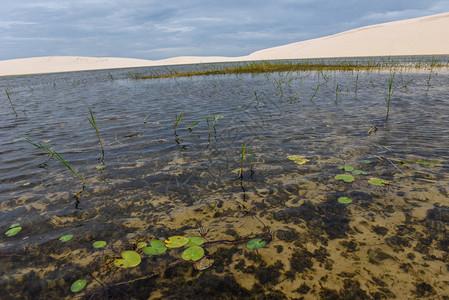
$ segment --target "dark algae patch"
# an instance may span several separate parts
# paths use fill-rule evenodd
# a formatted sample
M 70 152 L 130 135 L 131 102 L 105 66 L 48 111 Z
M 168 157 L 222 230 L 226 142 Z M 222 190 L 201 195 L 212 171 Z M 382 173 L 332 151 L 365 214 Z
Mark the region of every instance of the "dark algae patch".
M 425 58 L 404 58 L 355 61 L 344 60 L 176 66 L 171 68 L 147 68 L 7 77 L 0 78 L 0 82 L 14 101 L 15 114 L 11 109 L 0 110 L 0 209 L 0 280 L 1 298 L 16 299 L 449 299 L 449 206 L 448 202 L 449 118 L 447 57 Z

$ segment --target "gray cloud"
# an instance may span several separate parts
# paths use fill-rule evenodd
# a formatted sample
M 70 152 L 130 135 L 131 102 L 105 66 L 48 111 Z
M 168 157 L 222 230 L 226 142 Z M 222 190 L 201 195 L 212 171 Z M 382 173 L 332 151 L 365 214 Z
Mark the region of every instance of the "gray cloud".
M 449 0 L 429 0 L 425 1 L 409 0 L 381 0 L 364 2 L 363 6 L 357 0 L 279 0 L 275 1 L 257 0 L 230 0 L 226 1 L 200 0 L 183 1 L 179 0 L 164 1 L 148 0 L 45 0 L 41 1 L 29 0 L 12 1 L 7 0 L 0 11 L 0 60 L 25 57 L 61 55 L 108 56 L 156 59 L 187 55 L 214 55 L 236 56 L 245 55 L 257 50 L 332 34 L 358 27 L 384 22 L 416 17 L 449 11 Z

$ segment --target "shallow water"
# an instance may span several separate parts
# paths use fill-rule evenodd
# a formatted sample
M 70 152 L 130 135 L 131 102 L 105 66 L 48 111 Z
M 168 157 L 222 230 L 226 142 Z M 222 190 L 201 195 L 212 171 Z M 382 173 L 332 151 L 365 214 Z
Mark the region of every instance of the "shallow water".
M 0 115 L 1 164 L 0 169 L 0 227 L 5 233 L 11 224 L 19 223 L 23 229 L 14 237 L 0 236 L 1 288 L 6 298 L 72 298 L 71 283 L 83 277 L 89 284 L 76 296 L 90 298 L 262 298 L 333 298 L 360 299 L 449 297 L 449 206 L 448 202 L 449 114 L 449 76 L 446 69 L 396 71 L 389 118 L 385 121 L 390 71 L 360 72 L 291 72 L 250 75 L 203 76 L 172 79 L 132 80 L 130 74 L 154 72 L 150 67 L 126 70 L 96 71 L 0 78 L 0 87 L 8 89 L 18 117 L 13 113 L 5 94 Z M 135 268 L 112 270 L 105 268 L 104 256 L 120 257 L 121 251 L 135 249 L 136 242 L 167 238 L 174 235 L 196 236 L 204 233 L 209 243 L 203 247 L 213 264 L 205 270 L 197 271 L 191 262 L 179 261 L 182 250 L 171 250 L 160 256 L 142 255 L 142 263 Z M 18 138 L 24 136 L 55 150 L 80 174 L 86 177 L 86 189 L 75 200 L 74 195 L 82 190 L 82 183 L 64 165 L 41 150 Z M 354 176 L 355 181 L 348 183 L 334 179 L 336 175 L 353 173 L 342 170 L 343 165 L 368 173 Z M 105 151 L 104 165 L 95 131 L 88 120 L 90 106 L 93 110 Z M 270 243 L 256 251 L 247 249 L 245 242 L 257 234 Z M 243 163 L 243 178 L 239 179 L 242 143 L 252 150 Z M 308 161 L 300 166 L 289 159 L 290 155 L 303 155 Z M 378 187 L 368 182 L 373 177 L 387 180 L 390 184 Z M 99 250 L 91 246 L 97 240 L 107 241 L 106 247 Z M 339 204 L 338 197 L 348 197 L 354 201 L 349 204 Z M 71 241 L 61 243 L 59 237 L 73 233 Z M 184 116 L 174 132 L 175 119 L 182 112 Z M 198 120 L 198 124 L 187 130 L 188 126 Z

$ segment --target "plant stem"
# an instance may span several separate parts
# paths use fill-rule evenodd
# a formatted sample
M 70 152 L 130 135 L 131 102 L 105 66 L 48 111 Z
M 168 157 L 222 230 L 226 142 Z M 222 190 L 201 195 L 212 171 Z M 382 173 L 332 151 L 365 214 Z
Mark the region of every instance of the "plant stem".
M 91 117 L 91 119 L 90 120 L 88 116 L 87 118 L 90 123 L 94 128 L 96 131 L 97 137 L 100 144 L 102 153 L 102 157 L 101 161 L 105 162 L 104 161 L 104 150 L 99 133 L 97 124 L 96 122 L 91 108 L 89 106 L 89 110 Z
M 388 95 L 385 99 L 387 103 L 387 109 L 386 120 L 388 120 L 389 115 L 389 111 L 391 98 L 396 88 L 396 86 L 395 85 L 393 89 L 393 85 L 395 73 L 393 72 L 392 76 L 390 77 L 389 84 L 389 91 Z
M 5 91 L 8 98 L 11 106 L 16 116 L 17 117 L 18 117 L 18 113 L 16 111 L 12 103 L 12 101 L 9 94 L 8 90 L 5 88 Z

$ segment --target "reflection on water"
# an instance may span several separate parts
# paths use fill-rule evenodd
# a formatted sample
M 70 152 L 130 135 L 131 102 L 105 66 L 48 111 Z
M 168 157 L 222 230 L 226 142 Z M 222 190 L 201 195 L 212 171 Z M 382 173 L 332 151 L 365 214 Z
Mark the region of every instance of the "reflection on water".
M 89 284 L 80 294 L 88 298 L 263 298 L 343 298 L 347 299 L 437 297 L 449 297 L 449 206 L 448 202 L 449 114 L 449 77 L 442 69 L 423 72 L 402 71 L 395 74 L 389 121 L 385 119 L 390 71 L 360 72 L 293 72 L 253 75 L 231 75 L 149 80 L 131 80 L 127 74 L 136 70 L 116 70 L 0 78 L 1 86 L 7 88 L 19 117 L 5 103 L 0 112 L 1 163 L 0 168 L 0 226 L 5 233 L 14 222 L 24 228 L 12 238 L 2 234 L 0 241 L 1 288 L 9 298 L 71 298 L 70 286 L 76 279 L 85 278 Z M 142 255 L 142 263 L 135 268 L 115 270 L 107 269 L 103 256 L 120 257 L 121 251 L 134 249 L 138 241 L 167 238 L 174 235 L 197 236 L 203 234 L 208 240 L 204 247 L 210 265 L 199 270 L 192 263 L 180 260 L 182 250 L 172 250 L 161 256 Z M 87 188 L 80 194 L 78 210 L 73 195 L 81 189 L 81 182 L 60 162 L 22 140 L 14 140 L 24 136 L 55 150 L 80 174 L 84 174 Z M 105 150 L 105 168 L 100 168 L 101 150 L 94 130 L 87 120 L 89 106 L 93 110 Z M 246 249 L 245 242 L 253 236 L 261 236 L 270 243 L 257 250 Z M 299 155 L 309 160 L 302 165 L 288 159 L 289 155 Z M 382 186 L 370 184 L 371 177 L 386 180 L 389 184 Z M 94 249 L 91 244 L 97 240 L 107 241 L 106 248 Z M 334 179 L 341 174 L 352 175 L 355 181 L 349 182 Z M 63 243 L 58 238 L 73 233 L 71 241 Z M 182 111 L 184 115 L 174 132 L 174 123 Z M 352 199 L 350 204 L 339 203 L 340 196 Z M 247 153 L 242 162 L 242 145 L 247 143 Z M 243 165 L 243 179 L 237 178 Z M 142 67 L 139 72 L 153 72 Z

